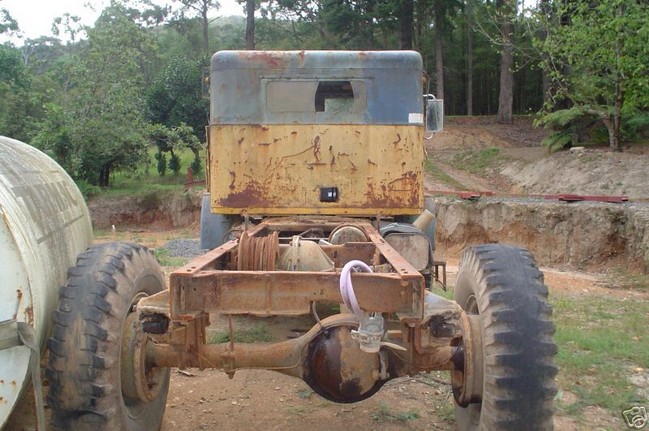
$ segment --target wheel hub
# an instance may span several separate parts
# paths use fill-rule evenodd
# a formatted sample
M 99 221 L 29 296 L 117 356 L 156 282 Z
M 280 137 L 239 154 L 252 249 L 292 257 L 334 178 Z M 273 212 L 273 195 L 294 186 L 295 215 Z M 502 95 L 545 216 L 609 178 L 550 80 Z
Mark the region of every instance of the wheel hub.
M 454 397 L 458 405 L 465 407 L 472 403 L 478 403 L 482 401 L 483 383 L 483 345 L 480 316 L 472 314 L 462 313 L 461 318 L 461 323 L 463 335 L 451 344 L 456 348 L 452 358 L 453 367 L 451 371 L 451 381 Z
M 120 369 L 122 393 L 125 398 L 138 401 L 149 402 L 155 399 L 159 394 L 163 386 L 165 375 L 164 369 L 147 367 L 146 362 L 145 349 L 148 337 L 141 329 L 141 325 L 137 318 L 138 313 L 130 313 L 127 317 L 125 321 L 122 337 L 122 345 L 120 357 L 121 363 Z

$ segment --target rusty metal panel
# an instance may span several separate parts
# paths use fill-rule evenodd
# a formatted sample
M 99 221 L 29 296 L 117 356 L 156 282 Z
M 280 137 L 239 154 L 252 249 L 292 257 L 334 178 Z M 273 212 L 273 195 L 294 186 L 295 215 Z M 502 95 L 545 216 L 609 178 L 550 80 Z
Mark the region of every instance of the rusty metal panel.
M 210 124 L 416 124 L 423 125 L 422 59 L 418 52 L 410 51 L 219 51 L 212 57 L 210 78 L 211 106 Z M 348 111 L 346 115 L 330 115 L 325 111 L 319 113 L 314 102 L 317 84 L 321 82 L 348 81 L 354 89 L 355 108 Z M 281 109 L 274 109 L 271 85 L 290 86 L 282 93 L 288 97 L 294 96 L 302 101 Z
M 276 315 L 301 315 L 310 313 L 310 305 L 312 301 L 341 302 L 339 283 L 340 273 L 301 272 L 227 271 L 204 271 L 193 277 L 174 276 L 171 283 L 171 318 L 191 318 L 204 312 L 217 312 L 225 314 Z M 354 274 L 352 279 L 357 298 L 363 309 L 369 312 L 401 313 L 420 318 L 420 310 L 414 305 L 420 302 L 423 294 L 423 280 L 419 274 L 405 279 L 396 274 Z
M 228 314 L 281 315 L 296 315 L 310 313 L 310 303 L 319 301 L 342 302 L 339 286 L 340 269 L 336 272 L 243 271 L 235 271 L 230 268 L 220 269 L 219 261 L 230 258 L 239 245 L 236 240 L 227 243 L 173 272 L 170 277 L 170 314 L 173 319 L 188 320 L 205 313 L 216 312 Z M 380 257 L 374 264 L 389 264 L 394 272 L 386 273 L 359 273 L 352 276 L 356 295 L 363 309 L 372 312 L 399 313 L 401 318 L 413 322 L 420 321 L 423 316 L 424 281 L 422 275 L 387 243 L 371 224 L 361 222 L 356 225 L 363 230 L 371 242 L 364 245 L 348 247 L 360 250 L 361 257 L 369 260 L 369 256 L 374 254 Z M 272 218 L 248 231 L 253 236 L 267 234 L 275 228 L 289 225 L 289 219 L 280 219 L 275 226 Z M 137 307 L 159 313 L 160 299 L 144 298 Z M 308 225 L 305 218 L 294 218 L 298 224 Z M 327 246 L 332 252 L 335 247 L 342 252 L 346 246 Z M 366 247 L 371 244 L 376 252 L 372 254 Z M 344 253 L 350 258 L 349 250 Z M 338 261 L 339 265 L 347 262 Z
M 212 213 L 237 214 L 245 211 L 251 214 L 276 215 L 303 214 L 352 215 L 374 215 L 417 214 L 423 209 L 423 169 L 424 151 L 422 141 L 422 128 L 418 126 L 360 125 L 283 125 L 264 126 L 216 125 L 210 127 L 210 184 Z M 332 202 L 321 202 L 321 190 L 325 187 L 337 187 L 339 200 Z

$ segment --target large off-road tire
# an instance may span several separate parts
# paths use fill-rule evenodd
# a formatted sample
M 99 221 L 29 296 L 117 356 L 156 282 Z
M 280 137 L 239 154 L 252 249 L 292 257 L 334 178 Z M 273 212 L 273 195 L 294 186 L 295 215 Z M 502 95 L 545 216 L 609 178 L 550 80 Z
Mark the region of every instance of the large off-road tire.
M 131 243 L 107 243 L 93 246 L 78 257 L 76 266 L 69 270 L 67 286 L 61 289 L 58 308 L 53 315 L 54 324 L 52 337 L 48 340 L 49 362 L 46 373 L 50 387 L 47 400 L 52 412 L 52 428 L 56 430 L 159 430 L 165 408 L 169 382 L 169 369 L 134 367 L 130 347 L 138 345 L 134 341 L 139 326 L 132 308 L 143 297 L 157 293 L 165 288 L 163 273 L 153 255 L 145 248 Z M 134 375 L 141 379 L 140 393 L 144 392 L 146 396 L 135 396 L 134 383 L 138 381 Z
M 553 399 L 556 393 L 554 380 L 557 370 L 553 360 L 557 350 L 552 339 L 554 328 L 551 318 L 552 311 L 547 299 L 548 291 L 543 282 L 543 275 L 538 269 L 531 254 L 523 249 L 495 244 L 470 247 L 464 252 L 455 289 L 455 299 L 469 315 L 480 315 L 476 321 L 480 334 L 475 337 L 482 340 L 473 358 L 482 362 L 473 366 L 482 371 L 481 402 L 469 403 L 465 408 L 456 404 L 457 425 L 459 430 L 551 430 L 553 426 Z M 476 387 L 480 387 L 480 382 L 476 382 Z

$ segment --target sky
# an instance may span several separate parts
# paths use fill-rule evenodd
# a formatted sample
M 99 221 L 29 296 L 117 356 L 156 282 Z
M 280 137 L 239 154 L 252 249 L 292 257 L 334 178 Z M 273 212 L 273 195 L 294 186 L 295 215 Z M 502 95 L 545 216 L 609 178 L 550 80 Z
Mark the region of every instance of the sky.
M 25 38 L 33 39 L 42 36 L 52 36 L 51 27 L 54 19 L 68 13 L 79 16 L 83 24 L 92 26 L 102 10 L 111 1 L 107 0 L 0 0 L 0 9 L 6 9 L 17 22 Z M 243 15 L 243 7 L 234 0 L 220 0 L 221 8 L 214 14 L 220 16 Z M 22 45 L 20 39 L 13 38 L 11 39 L 15 44 Z M 7 41 L 7 37 L 0 37 L 0 43 Z M 171 3 L 171 0 L 165 1 L 159 1 L 156 3 Z

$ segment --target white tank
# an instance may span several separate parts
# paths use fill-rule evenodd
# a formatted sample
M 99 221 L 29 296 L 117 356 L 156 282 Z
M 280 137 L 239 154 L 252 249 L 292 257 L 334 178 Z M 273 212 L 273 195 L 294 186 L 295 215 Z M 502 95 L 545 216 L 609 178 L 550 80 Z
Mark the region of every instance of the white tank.
M 68 268 L 74 265 L 78 254 L 84 251 L 92 242 L 92 229 L 88 210 L 81 194 L 73 181 L 59 165 L 45 154 L 24 143 L 0 136 L 0 429 L 4 424 L 28 382 L 30 350 L 24 345 L 15 346 L 17 337 L 16 322 L 24 322 L 33 327 L 42 352 L 51 327 L 52 313 L 57 306 L 59 289 L 66 281 Z

